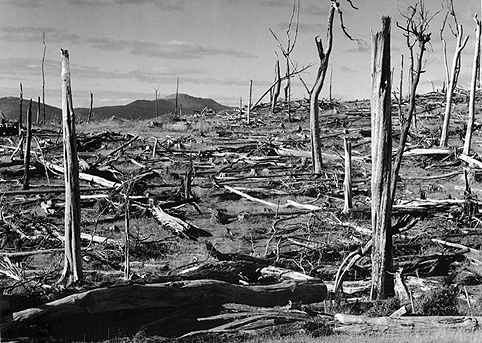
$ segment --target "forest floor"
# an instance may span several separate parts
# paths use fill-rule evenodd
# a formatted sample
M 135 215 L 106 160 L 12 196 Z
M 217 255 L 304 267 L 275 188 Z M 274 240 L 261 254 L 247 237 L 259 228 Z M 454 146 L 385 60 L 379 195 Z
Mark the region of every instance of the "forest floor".
M 324 101 L 321 105 L 321 142 L 324 154 L 323 174 L 312 175 L 308 104 L 306 100 L 298 100 L 288 106 L 280 104 L 273 114 L 265 104 L 251 111 L 249 124 L 245 113 L 238 110 L 142 121 L 132 121 L 113 118 L 103 121 L 77 124 L 78 150 L 81 172 L 98 178 L 81 180 L 81 211 L 82 251 L 84 282 L 66 287 L 58 282 L 64 265 L 63 244 L 64 210 L 63 175 L 45 161 L 61 167 L 63 162 L 61 127 L 34 124 L 29 191 L 22 191 L 23 166 L 20 151 L 14 152 L 19 142 L 19 137 L 0 137 L 0 181 L 1 193 L 0 254 L 1 323 L 3 339 L 25 338 L 91 341 L 133 336 L 180 338 L 187 340 L 245 339 L 254 333 L 271 336 L 304 333 L 317 336 L 344 330 L 344 325 L 332 317 L 337 313 L 374 316 L 387 316 L 403 305 L 397 299 L 377 304 L 369 301 L 371 258 L 369 251 L 346 273 L 342 289 L 334 296 L 333 289 L 337 272 L 345 259 L 370 241 L 371 137 L 369 101 Z M 480 203 L 482 168 L 461 159 L 468 110 L 467 96 L 461 93 L 456 96 L 452 116 L 449 149 L 429 151 L 438 147 L 444 110 L 444 94 L 430 93 L 417 98 L 417 125 L 411 132 L 399 179 L 391 224 L 401 231 L 394 236 L 394 270 L 401 270 L 412 297 L 412 314 L 482 316 L 482 215 Z M 206 312 L 190 307 L 180 315 L 176 306 L 169 307 L 169 313 L 143 313 L 146 325 L 134 320 L 132 308 L 102 313 L 103 320 L 110 315 L 119 324 L 107 330 L 103 327 L 90 331 L 84 322 L 65 327 L 66 319 L 54 325 L 48 321 L 56 302 L 69 296 L 98 289 L 202 279 L 218 280 L 237 285 L 264 285 L 280 281 L 280 274 L 266 276 L 259 271 L 265 266 L 273 266 L 305 275 L 324 282 L 328 288 L 325 300 L 306 304 L 284 303 L 272 310 L 240 304 L 226 304 Z M 344 138 L 352 143 L 353 208 L 344 213 Z M 427 310 L 427 295 L 443 289 L 456 301 L 446 313 Z M 129 243 L 130 269 L 128 281 L 124 279 L 126 198 L 129 202 Z M 473 136 L 471 157 L 480 160 L 482 135 L 478 122 Z M 398 107 L 393 104 L 393 147 L 397 148 L 400 129 Z M 156 213 L 165 218 L 180 218 L 189 231 L 179 230 L 156 217 Z M 22 323 L 11 323 L 34 308 L 46 312 Z M 479 95 L 476 107 L 480 113 L 482 102 Z M 78 318 L 69 313 L 70 324 Z

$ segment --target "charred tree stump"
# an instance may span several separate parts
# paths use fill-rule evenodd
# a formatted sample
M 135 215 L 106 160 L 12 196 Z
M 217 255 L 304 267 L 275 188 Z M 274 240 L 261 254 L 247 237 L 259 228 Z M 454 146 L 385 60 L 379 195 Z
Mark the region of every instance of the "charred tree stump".
M 63 282 L 67 277 L 67 284 L 83 280 L 80 239 L 80 226 L 81 212 L 80 201 L 79 170 L 77 154 L 77 141 L 75 129 L 75 115 L 73 109 L 72 94 L 71 89 L 69 56 L 68 51 L 61 49 L 62 65 L 62 71 L 61 75 L 62 85 L 62 117 L 64 149 L 65 202 L 65 263 L 62 275 L 58 282 Z
M 372 94 L 371 98 L 372 134 L 372 180 L 371 184 L 372 194 L 372 234 L 373 238 L 372 261 L 372 276 L 371 299 L 382 299 L 389 295 L 393 294 L 393 280 L 389 273 L 392 269 L 392 258 L 391 215 L 392 205 L 390 188 L 391 174 L 392 131 L 391 118 L 391 77 L 390 54 L 390 17 L 382 17 L 382 30 L 372 36 Z

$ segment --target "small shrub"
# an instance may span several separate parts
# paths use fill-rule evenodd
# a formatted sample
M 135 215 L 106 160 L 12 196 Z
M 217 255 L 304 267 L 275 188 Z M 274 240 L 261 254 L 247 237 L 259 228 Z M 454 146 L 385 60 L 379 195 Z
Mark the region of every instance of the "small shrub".
M 395 298 L 388 298 L 390 299 L 382 300 L 377 300 L 373 305 L 366 313 L 367 316 L 372 317 L 385 316 L 389 316 L 396 311 L 401 307 L 399 299 Z
M 415 305 L 416 313 L 421 315 L 434 316 L 448 316 L 459 315 L 459 312 L 457 308 L 457 303 L 458 289 L 455 287 L 443 287 L 443 288 L 431 291 L 423 295 L 416 301 Z

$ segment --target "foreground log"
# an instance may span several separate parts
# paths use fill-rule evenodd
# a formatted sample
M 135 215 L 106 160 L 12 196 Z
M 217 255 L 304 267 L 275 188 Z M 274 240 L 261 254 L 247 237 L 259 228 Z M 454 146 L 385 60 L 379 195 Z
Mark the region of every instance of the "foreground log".
M 395 333 L 424 332 L 445 329 L 460 329 L 473 330 L 477 328 L 482 317 L 468 317 L 462 316 L 450 317 L 446 316 L 402 317 L 395 318 L 385 317 L 374 317 L 360 316 L 341 314 L 336 314 L 335 319 L 338 323 L 343 325 L 335 328 L 335 332 L 354 333 Z
M 120 332 L 136 332 L 147 324 L 157 333 L 171 329 L 169 324 L 176 326 L 181 335 L 191 331 L 195 327 L 179 326 L 180 317 L 195 313 L 197 317 L 213 315 L 208 309 L 227 303 L 233 303 L 267 307 L 287 305 L 289 301 L 296 302 L 310 303 L 323 301 L 326 296 L 326 286 L 320 281 L 303 282 L 287 281 L 271 285 L 241 286 L 213 280 L 196 280 L 144 285 L 131 285 L 97 289 L 69 296 L 38 307 L 28 309 L 5 316 L 1 320 L 0 329 L 4 337 L 13 337 L 17 334 L 26 334 L 25 330 L 32 324 L 59 330 L 57 334 L 64 339 L 89 340 L 106 338 Z M 156 322 L 159 327 L 154 328 Z

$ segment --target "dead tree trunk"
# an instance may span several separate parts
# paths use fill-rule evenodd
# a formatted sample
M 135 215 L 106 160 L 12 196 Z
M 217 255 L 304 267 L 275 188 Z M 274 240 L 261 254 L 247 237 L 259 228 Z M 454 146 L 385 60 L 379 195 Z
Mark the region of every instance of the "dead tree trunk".
M 40 96 L 38 96 L 37 103 L 37 107 L 36 120 L 36 124 L 39 125 L 40 123 L 40 116 L 41 112 L 40 103 Z
M 129 236 L 130 224 L 130 220 L 129 195 L 130 187 L 127 187 L 126 193 L 125 204 L 125 226 L 124 249 L 124 278 L 125 280 L 129 280 L 130 274 L 130 243 Z
M 254 81 L 250 80 L 249 85 L 249 96 L 247 112 L 247 123 L 249 126 L 250 122 L 250 118 L 252 102 L 252 86 L 253 82 Z
M 21 130 L 22 123 L 23 99 L 23 87 L 21 81 L 20 84 L 20 95 L 19 112 L 19 121 L 18 119 L 19 125 L 19 129 L 18 134 L 20 137 L 22 133 Z
M 45 99 L 45 70 L 44 72 L 45 66 L 45 61 L 46 47 L 45 36 L 45 32 L 43 32 L 43 47 L 42 66 L 42 90 L 43 110 L 43 119 L 44 125 L 46 122 L 46 118 Z
M 373 242 L 372 257 L 372 276 L 371 299 L 382 299 L 389 295 L 393 294 L 393 280 L 389 273 L 392 269 L 392 248 L 391 225 L 390 221 L 392 205 L 390 188 L 392 139 L 391 134 L 391 77 L 390 54 L 390 17 L 382 17 L 382 30 L 372 36 L 372 93 L 371 97 L 372 127 L 372 227 Z
M 87 121 L 89 124 L 92 118 L 93 110 L 93 94 L 94 93 L 90 92 L 90 106 L 89 110 L 88 121 Z
M 62 115 L 64 150 L 65 201 L 65 263 L 63 272 L 59 282 L 63 282 L 67 277 L 67 284 L 83 280 L 80 238 L 80 221 L 81 217 L 79 177 L 79 170 L 77 154 L 77 142 L 75 128 L 75 115 L 73 109 L 72 94 L 71 89 L 69 56 L 68 51 L 61 49 L 62 65 L 62 72 L 61 76 L 62 84 Z
M 179 118 L 179 78 L 177 78 L 176 89 L 175 107 L 175 117 L 178 118 Z
M 336 1 L 332 0 L 328 18 L 327 35 L 327 45 L 326 52 L 323 48 L 322 40 L 319 36 L 315 37 L 315 41 L 317 48 L 320 62 L 315 83 L 309 97 L 310 107 L 310 122 L 311 144 L 311 149 L 313 165 L 313 170 L 314 174 L 320 174 L 322 167 L 322 158 L 320 138 L 319 110 L 318 101 L 319 95 L 323 87 L 328 67 L 329 58 L 332 50 L 333 36 L 332 32 L 334 16 L 337 4 Z
M 463 32 L 463 28 L 460 24 L 457 37 L 457 45 L 455 50 L 454 55 L 451 73 L 451 78 L 447 88 L 446 107 L 444 116 L 444 120 L 440 142 L 440 147 L 446 147 L 448 143 L 449 133 L 449 129 L 451 110 L 452 100 L 455 89 L 457 83 L 458 77 L 460 70 L 460 62 L 462 50 L 464 49 L 469 37 L 467 35 L 462 43 Z
M 274 113 L 275 111 L 275 107 L 279 97 L 281 88 L 281 77 L 280 64 L 279 59 L 276 60 L 275 69 L 275 82 L 276 82 L 272 92 L 271 107 L 271 112 Z
M 32 136 L 31 131 L 32 125 L 31 120 L 32 122 L 32 99 L 30 99 L 27 115 L 26 141 L 25 151 L 24 158 L 24 172 L 23 189 L 28 191 L 29 187 L 29 174 L 30 156 L 31 140 Z
M 344 138 L 345 158 L 345 168 L 344 191 L 344 199 L 345 197 L 343 213 L 347 213 L 351 210 L 352 206 L 352 180 L 351 176 L 352 172 L 351 146 L 351 142 L 346 138 Z
M 481 22 L 476 15 L 474 19 L 476 23 L 475 51 L 474 53 L 473 68 L 472 74 L 470 94 L 469 107 L 469 112 L 467 128 L 463 152 L 463 154 L 468 155 L 470 151 L 471 142 L 472 136 L 473 126 L 475 118 L 475 99 L 477 84 L 477 76 L 479 75 L 480 67 L 480 48 L 481 26 Z

